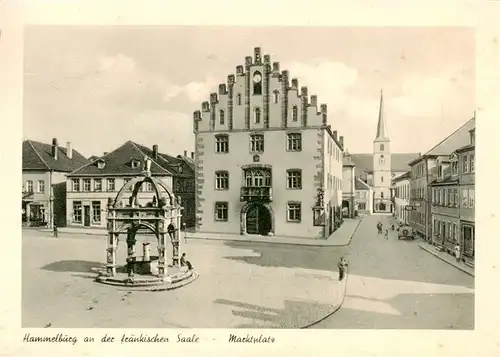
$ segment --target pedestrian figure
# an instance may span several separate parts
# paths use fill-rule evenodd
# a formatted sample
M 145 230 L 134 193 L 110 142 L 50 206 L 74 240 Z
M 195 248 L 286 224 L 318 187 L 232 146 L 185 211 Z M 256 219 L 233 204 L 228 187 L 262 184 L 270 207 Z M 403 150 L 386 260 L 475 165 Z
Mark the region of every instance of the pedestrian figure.
M 186 260 L 186 253 L 183 253 L 180 260 L 181 267 L 183 266 L 187 266 L 188 270 L 192 270 L 192 263 L 191 265 L 190 261 Z
M 385 230 L 385 235 L 384 236 L 387 241 L 388 237 L 388 229 Z
M 342 281 L 345 275 L 345 271 L 347 268 L 348 264 L 344 257 L 341 257 L 339 263 L 338 262 L 339 276 L 339 281 Z
M 455 246 L 454 251 L 455 255 L 454 253 L 457 262 L 460 262 L 460 245 L 458 243 Z
M 55 223 L 53 226 L 53 237 L 56 238 L 58 237 L 58 229 Z

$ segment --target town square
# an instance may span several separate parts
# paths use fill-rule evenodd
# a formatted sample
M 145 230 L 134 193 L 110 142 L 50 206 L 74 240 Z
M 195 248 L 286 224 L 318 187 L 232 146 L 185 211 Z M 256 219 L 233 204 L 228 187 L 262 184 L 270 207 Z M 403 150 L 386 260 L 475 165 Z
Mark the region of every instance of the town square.
M 464 46 L 474 48 L 474 34 L 464 29 L 385 28 L 375 29 L 240 29 L 234 33 L 220 28 L 177 28 L 149 29 L 101 27 L 84 28 L 32 26 L 26 32 L 24 128 L 22 148 L 22 326 L 29 328 L 246 328 L 317 329 L 448 329 L 471 330 L 475 328 L 475 171 L 476 117 L 473 56 L 462 56 Z M 295 52 L 285 39 L 299 39 L 305 48 Z M 196 342 L 193 334 L 176 337 L 184 342 Z M 235 334 L 233 343 L 249 339 Z M 271 337 L 254 338 L 266 344 Z M 442 55 L 424 56 L 428 50 Z M 321 40 L 307 41 L 312 35 Z

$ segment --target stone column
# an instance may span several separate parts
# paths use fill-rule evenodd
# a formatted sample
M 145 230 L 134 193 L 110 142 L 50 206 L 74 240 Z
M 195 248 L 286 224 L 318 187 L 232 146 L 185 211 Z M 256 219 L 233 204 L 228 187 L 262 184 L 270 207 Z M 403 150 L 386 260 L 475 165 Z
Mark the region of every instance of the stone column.
M 166 270 L 165 259 L 166 253 L 165 238 L 165 234 L 160 232 L 159 236 L 158 249 L 158 276 L 162 277 L 166 275 Z
M 108 237 L 107 246 L 107 263 L 106 268 L 108 277 L 109 276 L 115 276 L 116 274 L 116 242 L 117 238 L 115 234 L 113 233 L 109 233 Z
M 150 255 L 150 243 L 148 242 L 144 242 L 143 245 L 143 261 L 149 261 L 151 260 Z
M 135 232 L 131 229 L 133 228 L 128 228 L 127 233 L 127 267 L 128 277 L 133 278 L 135 271 L 135 263 L 134 265 L 135 256 L 134 258 L 135 252 L 135 242 L 136 244 L 135 236 Z

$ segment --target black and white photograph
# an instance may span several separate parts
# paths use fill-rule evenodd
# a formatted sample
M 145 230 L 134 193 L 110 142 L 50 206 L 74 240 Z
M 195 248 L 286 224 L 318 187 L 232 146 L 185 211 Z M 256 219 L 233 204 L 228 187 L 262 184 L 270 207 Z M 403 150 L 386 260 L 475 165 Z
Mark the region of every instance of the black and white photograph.
M 22 190 L 20 217 L 22 228 L 22 328 L 139 328 L 475 330 L 476 117 L 480 117 L 476 101 L 476 41 L 474 29 L 466 27 L 399 27 L 187 26 L 28 25 L 23 29 Z

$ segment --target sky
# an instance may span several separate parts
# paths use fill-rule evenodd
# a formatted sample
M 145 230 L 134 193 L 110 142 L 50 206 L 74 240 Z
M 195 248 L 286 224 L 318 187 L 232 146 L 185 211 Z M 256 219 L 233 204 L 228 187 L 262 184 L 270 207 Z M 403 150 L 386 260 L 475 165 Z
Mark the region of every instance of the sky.
M 318 94 L 318 102 L 328 104 L 328 120 L 333 129 L 343 135 L 346 149 L 352 153 L 371 153 L 376 131 L 380 93 L 383 88 L 385 118 L 393 152 L 425 152 L 471 118 L 475 109 L 475 50 L 474 31 L 469 28 L 323 27 L 274 27 L 74 26 L 30 26 L 25 29 L 24 71 L 23 138 L 49 143 L 56 137 L 62 146 L 69 140 L 73 147 L 87 157 L 111 151 L 129 139 L 147 146 L 158 144 L 160 152 L 176 155 L 194 150 L 194 141 L 192 112 L 201 108 L 201 102 L 209 99 L 209 94 L 217 91 L 218 83 L 225 83 L 229 74 L 234 74 L 237 65 L 243 65 L 245 56 L 253 56 L 253 47 L 261 47 L 263 54 L 269 54 L 272 61 L 280 61 L 280 70 L 290 70 L 290 78 L 298 78 L 299 86 L 307 86 L 310 94 Z

